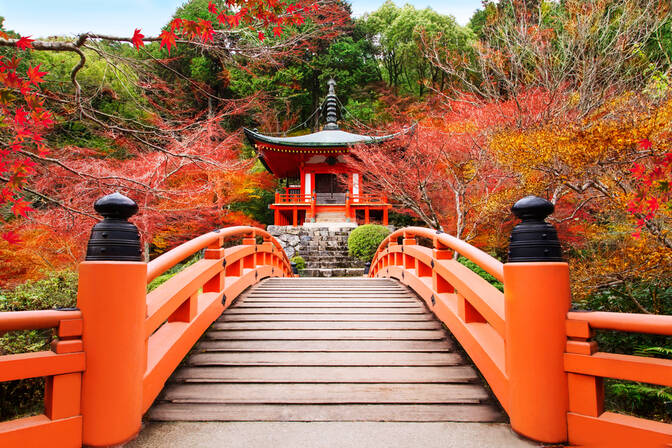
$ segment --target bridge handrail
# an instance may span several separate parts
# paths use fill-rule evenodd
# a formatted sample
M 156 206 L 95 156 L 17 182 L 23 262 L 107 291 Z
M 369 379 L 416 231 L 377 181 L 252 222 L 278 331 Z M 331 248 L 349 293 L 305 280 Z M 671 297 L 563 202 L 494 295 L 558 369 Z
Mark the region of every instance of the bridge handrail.
M 491 256 L 463 241 L 444 233 L 417 227 L 407 227 L 394 232 L 381 243 L 370 267 L 370 276 L 388 276 L 396 278 L 406 284 L 425 300 L 428 307 L 452 332 L 472 359 L 488 382 L 493 392 L 506 410 L 509 406 L 509 394 L 505 342 L 506 333 L 504 295 L 492 285 L 466 267 L 454 260 L 453 251 L 462 254 L 503 280 L 503 265 Z M 434 250 L 417 244 L 416 236 L 432 239 Z M 397 245 L 397 239 L 403 237 L 402 245 Z
M 672 336 L 672 316 L 666 315 L 639 314 L 633 313 L 623 313 L 592 311 L 583 311 L 581 312 L 568 312 L 568 319 L 575 321 L 584 321 L 588 323 L 591 328 L 595 329 L 642 333 L 670 336 Z
M 47 446 L 50 442 L 52 446 L 64 447 L 81 445 L 83 420 L 80 407 L 81 379 L 86 367 L 82 338 L 83 321 L 81 311 L 74 309 L 65 310 L 48 310 L 0 312 L 0 334 L 10 331 L 45 329 L 55 328 L 58 339 L 54 339 L 49 350 L 0 356 L 0 382 L 45 377 L 44 402 L 44 410 L 42 414 L 0 422 L 0 446 Z M 49 439 L 50 434 L 58 434 L 57 440 Z
M 501 282 L 504 278 L 503 271 L 503 265 L 500 261 L 479 249 L 449 234 L 426 228 L 418 227 L 406 227 L 392 233 L 381 243 L 373 260 L 372 265 L 377 261 L 378 254 L 388 245 L 390 241 L 396 241 L 399 237 L 414 236 L 418 236 L 438 241 L 442 244 L 455 251 L 472 261 Z
M 75 309 L 71 310 L 46 310 L 18 311 L 0 312 L 0 332 L 24 330 L 57 328 L 62 320 L 81 319 L 81 311 Z
M 148 263 L 147 272 L 147 281 L 148 283 L 164 273 L 168 270 L 201 250 L 206 248 L 222 238 L 228 238 L 242 235 L 260 236 L 267 238 L 282 252 L 282 247 L 278 241 L 263 229 L 247 226 L 237 226 L 233 227 L 225 228 L 208 233 L 193 239 L 161 255 Z
M 580 312 L 568 312 L 567 317 L 567 347 L 564 356 L 564 367 L 568 376 L 568 389 L 569 403 L 568 422 L 570 441 L 581 446 L 669 446 L 672 442 L 672 425 L 666 423 L 605 411 L 604 385 L 603 378 L 609 378 L 672 387 L 672 360 L 645 356 L 600 352 L 597 342 L 593 340 L 593 330 L 607 330 L 672 336 L 672 316 L 594 311 Z

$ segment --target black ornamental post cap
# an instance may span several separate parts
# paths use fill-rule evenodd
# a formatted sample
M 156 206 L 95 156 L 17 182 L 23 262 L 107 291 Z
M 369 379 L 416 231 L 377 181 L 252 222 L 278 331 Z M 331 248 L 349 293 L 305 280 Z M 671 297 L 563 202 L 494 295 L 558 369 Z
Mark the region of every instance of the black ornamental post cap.
M 522 220 L 513 230 L 511 234 L 508 257 L 508 262 L 563 262 L 561 247 L 555 227 L 544 220 L 554 212 L 554 205 L 548 200 L 535 196 L 528 196 L 516 202 L 511 209 L 515 216 Z
M 367 262 L 365 263 L 364 274 L 367 275 L 370 273 L 371 262 Z
M 86 261 L 131 261 L 136 262 L 143 261 L 142 251 L 139 232 L 136 226 L 127 220 L 138 212 L 138 206 L 133 200 L 119 193 L 114 193 L 98 199 L 94 205 L 94 209 L 105 218 L 93 227 L 87 249 Z
M 290 262 L 291 269 L 293 274 L 297 274 L 299 273 L 298 270 L 297 263 L 294 262 Z
M 94 205 L 94 208 L 96 212 L 105 218 L 127 220 L 138 212 L 138 205 L 131 199 L 119 193 L 113 193 L 97 200 Z
M 550 201 L 536 196 L 530 195 L 521 199 L 514 204 L 511 209 L 515 216 L 522 220 L 529 220 L 534 219 L 543 221 L 547 217 L 552 214 L 554 210 L 554 206 Z

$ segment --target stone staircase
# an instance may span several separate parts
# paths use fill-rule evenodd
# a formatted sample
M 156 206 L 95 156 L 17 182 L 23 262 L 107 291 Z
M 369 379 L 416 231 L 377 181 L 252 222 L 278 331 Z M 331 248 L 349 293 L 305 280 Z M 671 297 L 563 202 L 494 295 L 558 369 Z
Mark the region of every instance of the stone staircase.
M 268 226 L 269 233 L 278 239 L 290 258 L 299 255 L 306 260 L 306 269 L 302 272 L 302 276 L 313 277 L 337 277 L 360 276 L 364 274 L 364 263 L 348 255 L 347 241 L 350 232 L 354 227 L 350 225 L 346 227 L 335 226 L 332 222 L 329 226 L 321 227 L 317 224 L 303 227 L 279 226 Z
M 311 229 L 311 239 L 300 249 L 299 253 L 306 261 L 306 267 L 304 274 L 310 277 L 337 277 L 360 276 L 364 274 L 364 263 L 359 260 L 349 256 L 347 242 L 349 234 L 352 228 L 335 228 L 323 228 Z

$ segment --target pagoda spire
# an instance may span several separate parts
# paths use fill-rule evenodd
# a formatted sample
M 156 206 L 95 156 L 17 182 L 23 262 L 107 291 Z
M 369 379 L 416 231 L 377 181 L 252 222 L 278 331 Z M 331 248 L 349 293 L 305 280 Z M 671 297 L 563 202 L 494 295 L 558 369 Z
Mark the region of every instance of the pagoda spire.
M 326 100 L 326 125 L 324 126 L 324 130 L 339 130 L 338 121 L 338 102 L 335 90 L 336 82 L 333 78 L 328 81 L 329 91 Z

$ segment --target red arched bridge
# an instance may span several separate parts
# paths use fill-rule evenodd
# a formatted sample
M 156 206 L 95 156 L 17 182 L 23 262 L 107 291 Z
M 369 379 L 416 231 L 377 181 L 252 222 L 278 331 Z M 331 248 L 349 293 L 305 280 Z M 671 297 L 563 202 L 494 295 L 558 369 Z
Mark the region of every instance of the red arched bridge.
M 137 229 L 126 220 L 138 210 L 134 202 L 113 194 L 95 204 L 105 219 L 94 227 L 86 261 L 80 264 L 77 309 L 0 313 L 0 332 L 55 328 L 51 351 L 0 356 L 0 381 L 47 377 L 44 414 L 0 423 L 0 447 L 66 447 L 118 445 L 137 437 L 144 414 L 159 420 L 302 421 L 494 421 L 501 415 L 462 354 L 454 350 L 458 343 L 484 378 L 516 433 L 537 442 L 586 447 L 672 447 L 672 425 L 604 411 L 603 377 L 672 386 L 672 360 L 600 352 L 592 334 L 598 329 L 672 336 L 672 316 L 595 312 L 571 312 L 568 264 L 558 260 L 559 249 L 553 228 L 543 220 L 553 209 L 534 200 L 516 214 L 524 220 L 511 237 L 517 252 L 505 265 L 478 249 L 445 233 L 414 227 L 397 230 L 382 243 L 371 264 L 368 279 L 297 279 L 280 243 L 260 228 L 231 227 L 200 236 L 146 263 L 141 261 Z M 148 293 L 147 286 L 154 279 L 201 250 L 204 257 Z M 455 252 L 471 260 L 504 284 L 503 293 L 454 259 Z M 188 354 L 190 363 L 179 367 Z M 444 327 L 454 339 L 445 338 Z

